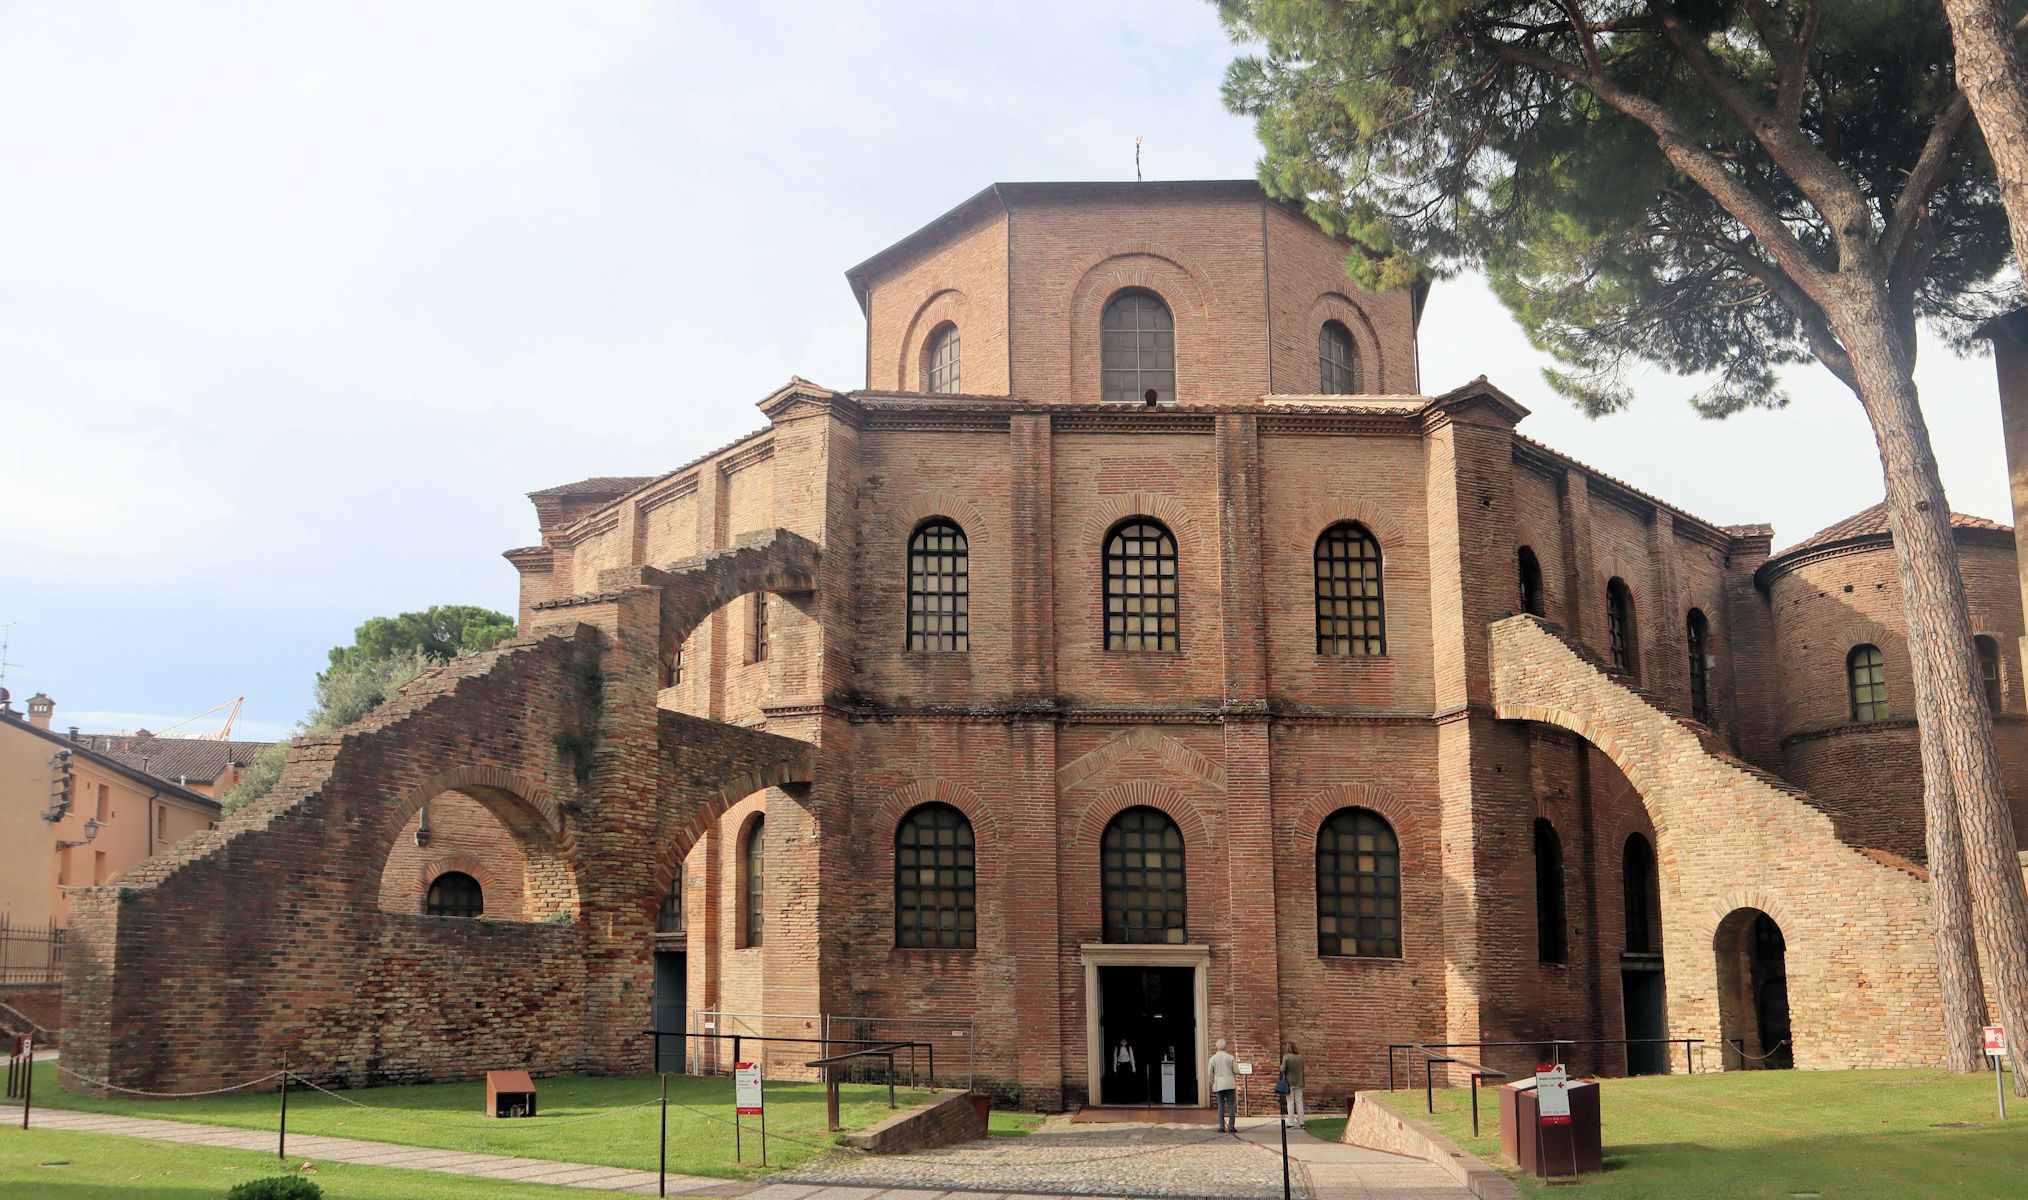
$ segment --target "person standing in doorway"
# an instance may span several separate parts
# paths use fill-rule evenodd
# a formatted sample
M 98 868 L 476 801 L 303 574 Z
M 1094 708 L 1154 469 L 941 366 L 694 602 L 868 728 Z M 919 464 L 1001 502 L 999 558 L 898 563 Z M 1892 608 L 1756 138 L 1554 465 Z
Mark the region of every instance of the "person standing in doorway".
M 1238 1083 L 1236 1059 L 1226 1050 L 1226 1040 L 1217 1039 L 1215 1052 L 1209 1057 L 1207 1074 L 1210 1087 L 1216 1097 L 1220 1132 L 1237 1132 L 1236 1096 Z
M 1306 1115 L 1304 1101 L 1304 1061 L 1295 1043 L 1289 1042 L 1280 1064 L 1281 1077 L 1287 1084 L 1284 1114 L 1285 1124 L 1292 1129 L 1301 1127 Z

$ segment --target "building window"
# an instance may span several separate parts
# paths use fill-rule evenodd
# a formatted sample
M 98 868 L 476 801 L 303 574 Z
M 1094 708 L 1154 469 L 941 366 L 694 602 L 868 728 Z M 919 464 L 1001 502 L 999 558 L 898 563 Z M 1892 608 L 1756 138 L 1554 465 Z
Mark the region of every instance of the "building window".
M 671 654 L 664 658 L 662 684 L 664 688 L 674 687 L 680 685 L 683 677 L 684 657 L 684 644 L 679 643 Z
M 1560 839 L 1548 819 L 1537 818 L 1533 827 L 1537 920 L 1538 960 L 1543 963 L 1560 964 L 1567 960 L 1565 917 L 1564 868 Z
M 1520 611 L 1540 617 L 1546 617 L 1542 573 L 1537 557 L 1530 547 L 1524 545 L 1519 548 L 1517 556 L 1518 562 Z
M 1654 915 L 1658 907 L 1656 902 L 1657 890 L 1656 860 L 1652 846 L 1642 834 L 1629 834 L 1623 849 L 1623 903 L 1625 922 L 1625 949 L 1627 953 L 1645 954 L 1654 952 L 1657 944 L 1654 935 Z
M 1316 849 L 1316 876 L 1318 951 L 1320 955 L 1401 958 L 1399 875 L 1399 844 L 1394 832 L 1384 818 L 1367 809 L 1343 808 L 1332 814 L 1319 828 Z
M 769 594 L 763 591 L 753 593 L 751 618 L 752 642 L 750 649 L 750 661 L 755 662 L 765 661 L 768 656 L 768 622 Z
M 1686 622 L 1686 643 L 1688 658 L 1691 713 L 1694 719 L 1707 725 L 1711 723 L 1708 689 L 1709 633 L 1708 621 L 1702 611 L 1694 608 L 1689 611 Z
M 1995 714 L 2001 713 L 2003 705 L 2003 694 L 1999 646 L 1997 640 L 1987 635 L 1977 635 L 1974 640 L 1982 686 L 1989 711 Z
M 1345 394 L 1357 394 L 1360 389 L 1356 348 L 1350 330 L 1340 321 L 1332 320 L 1324 322 L 1319 334 L 1320 393 L 1328 395 Z
M 1631 675 L 1636 674 L 1637 668 L 1634 635 L 1634 612 L 1632 594 L 1622 579 L 1615 577 L 1609 581 L 1607 591 L 1607 608 L 1610 660 L 1614 667 Z
M 1150 398 L 1164 402 L 1175 398 L 1174 326 L 1169 307 L 1152 292 L 1136 289 L 1120 293 L 1107 305 L 1102 318 L 1101 341 L 1103 399 L 1109 401 L 1142 401 Z
M 425 915 L 468 918 L 474 918 L 483 915 L 483 894 L 479 882 L 467 873 L 452 871 L 438 875 L 431 883 L 425 901 Z
M 898 947 L 973 949 L 976 935 L 976 887 L 974 834 L 971 824 L 959 810 L 946 803 L 920 805 L 905 815 L 897 828 L 895 846 L 895 934 Z
M 945 322 L 931 332 L 925 347 L 923 374 L 923 390 L 928 393 L 947 394 L 960 392 L 960 339 L 956 324 Z
M 1847 667 L 1852 721 L 1869 722 L 1887 719 L 1890 714 L 1886 692 L 1884 657 L 1875 645 L 1863 644 L 1853 648 L 1848 655 Z
M 764 856 L 765 828 L 763 816 L 756 816 L 749 825 L 744 856 L 743 922 L 744 946 L 759 947 L 763 945 L 764 921 L 764 887 L 765 875 Z
M 1321 655 L 1384 656 L 1385 644 L 1381 555 L 1377 542 L 1364 527 L 1352 522 L 1339 522 L 1325 530 L 1316 543 L 1314 552 L 1317 653 Z
M 661 901 L 657 922 L 657 933 L 680 933 L 687 930 L 683 895 L 684 877 L 683 867 L 679 865 L 668 890 Z
M 166 843 L 168 839 L 167 805 L 156 807 L 156 836 L 158 843 Z
M 102 823 L 110 818 L 109 788 L 107 784 L 101 783 L 96 785 L 95 818 Z
M 1174 540 L 1167 527 L 1149 518 L 1133 517 L 1108 534 L 1104 556 L 1105 584 L 1105 649 L 1125 651 L 1177 651 L 1179 644 L 1177 551 Z
M 909 602 L 907 648 L 912 651 L 968 651 L 968 541 L 962 529 L 948 519 L 938 518 L 925 522 L 914 531 L 909 544 Z
M 1185 853 L 1180 831 L 1173 820 L 1157 809 L 1143 806 L 1125 809 L 1108 824 L 1102 838 L 1102 883 L 1105 942 L 1114 943 L 1147 943 L 1180 944 L 1186 941 Z

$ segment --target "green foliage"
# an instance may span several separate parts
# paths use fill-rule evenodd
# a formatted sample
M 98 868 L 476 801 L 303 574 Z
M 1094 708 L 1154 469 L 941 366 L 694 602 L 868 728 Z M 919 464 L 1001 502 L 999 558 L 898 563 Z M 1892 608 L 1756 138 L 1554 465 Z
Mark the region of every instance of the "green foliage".
M 422 612 L 406 612 L 393 617 L 373 617 L 357 628 L 353 644 L 334 648 L 329 652 L 330 667 L 353 666 L 417 651 L 440 663 L 458 655 L 485 650 L 515 634 L 513 618 L 493 610 L 471 605 L 441 605 Z
M 1857 266 L 1882 286 L 1912 362 L 1914 323 L 1929 319 L 1954 336 L 2016 301 L 1993 282 L 2008 253 L 2008 234 L 1984 146 L 1970 121 L 1958 128 L 1932 186 L 1904 195 L 1928 136 L 1956 99 L 1949 28 L 1935 0 L 1824 0 L 1820 27 L 1809 27 L 1805 5 L 1734 0 L 1501 0 L 1468 4 L 1463 0 L 1220 0 L 1234 39 L 1259 45 L 1230 66 L 1223 91 L 1229 108 L 1254 118 L 1264 149 L 1261 182 L 1355 245 L 1347 269 L 1362 286 L 1381 288 L 1481 268 L 1534 343 L 1562 363 L 1547 379 L 1594 416 L 1627 405 L 1626 367 L 1642 360 L 1710 380 L 1693 402 L 1708 417 L 1785 402 L 1774 371 L 1815 356 L 1846 379 L 1835 321 L 1796 285 L 1795 265 L 1747 228 L 1741 194 L 1764 206 L 1813 267 Z M 1708 149 L 1708 162 L 1739 189 L 1682 166 L 1681 147 Z M 1854 189 L 1863 198 L 1864 230 L 1823 201 Z M 1744 106 L 1777 114 L 1764 127 L 1736 114 Z M 1910 214 L 1906 238 L 1891 233 L 1901 208 Z M 1678 131 L 1673 142 L 1656 133 L 1657 120 Z
M 356 722 L 396 694 L 400 688 L 437 662 L 421 648 L 398 649 L 383 657 L 347 661 L 320 675 L 315 686 L 313 707 L 305 722 L 306 732 L 317 733 L 334 731 Z
M 239 779 L 220 800 L 225 812 L 231 813 L 269 793 L 278 782 L 292 742 L 288 738 L 269 745 L 257 753 L 243 771 Z
M 283 1175 L 245 1181 L 233 1187 L 227 1194 L 227 1200 L 321 1200 L 323 1192 L 317 1184 L 300 1176 Z

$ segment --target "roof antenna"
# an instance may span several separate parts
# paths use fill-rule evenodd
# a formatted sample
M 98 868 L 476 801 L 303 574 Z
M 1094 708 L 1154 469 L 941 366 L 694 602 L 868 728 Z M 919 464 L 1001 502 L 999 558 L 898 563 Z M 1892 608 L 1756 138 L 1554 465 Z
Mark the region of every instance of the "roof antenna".
M 1134 159 L 1137 183 L 1142 182 L 1141 155 L 1142 137 L 1137 134 L 1134 144 L 1135 148 Z
M 20 667 L 24 665 L 10 661 L 8 651 L 11 644 L 11 631 L 17 622 L 0 622 L 0 685 L 4 685 L 7 668 L 12 667 Z

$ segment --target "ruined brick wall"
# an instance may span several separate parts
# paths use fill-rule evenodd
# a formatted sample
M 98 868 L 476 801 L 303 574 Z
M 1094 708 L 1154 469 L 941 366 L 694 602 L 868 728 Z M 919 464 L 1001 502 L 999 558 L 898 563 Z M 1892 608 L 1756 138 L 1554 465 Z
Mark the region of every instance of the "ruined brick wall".
M 411 818 L 398 835 L 381 873 L 380 908 L 389 912 L 423 915 L 430 884 L 440 875 L 454 871 L 469 875 L 481 885 L 485 915 L 502 920 L 537 920 L 548 914 L 528 911 L 526 903 L 527 856 L 510 831 L 479 802 L 455 792 L 447 792 L 429 802 L 430 837 L 428 847 L 417 846 L 415 838 L 423 820 L 421 811 Z

